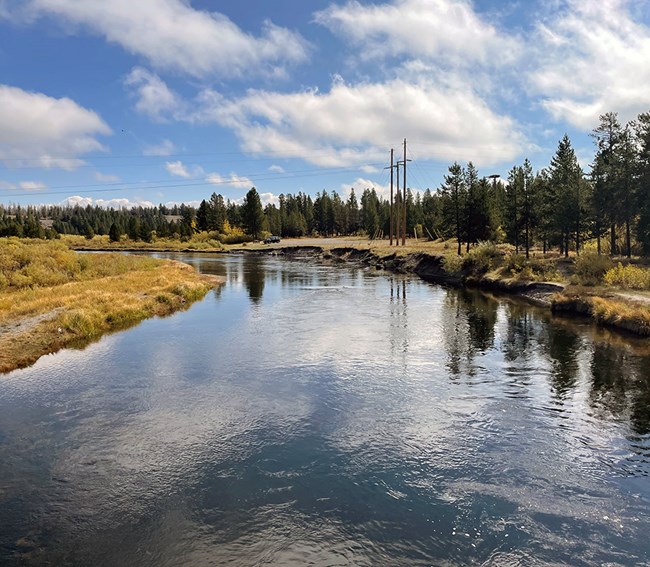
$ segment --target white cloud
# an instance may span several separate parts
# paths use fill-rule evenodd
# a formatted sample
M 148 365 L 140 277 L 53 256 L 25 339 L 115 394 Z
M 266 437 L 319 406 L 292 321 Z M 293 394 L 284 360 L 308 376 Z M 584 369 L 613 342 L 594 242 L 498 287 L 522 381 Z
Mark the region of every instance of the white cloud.
M 176 161 L 172 162 L 166 162 L 165 169 L 172 175 L 186 178 L 190 178 L 192 176 L 187 169 L 182 163 L 181 161 Z
M 275 165 L 271 165 L 268 169 L 270 172 L 277 173 L 283 173 L 286 171 L 281 166 L 277 165 L 273 164 Z
M 19 183 L 19 188 L 23 190 L 32 191 L 41 190 L 47 187 L 44 183 L 40 182 L 32 181 L 23 181 Z
M 520 42 L 515 38 L 503 33 L 484 21 L 475 12 L 470 1 L 463 0 L 396 0 L 381 4 L 362 4 L 356 1 L 351 1 L 344 5 L 333 5 L 315 14 L 315 20 L 354 45 L 361 47 L 360 56 L 367 59 L 376 57 L 403 56 L 436 60 L 463 66 L 476 62 L 491 66 L 503 65 L 514 60 L 520 52 Z
M 122 208 L 127 209 L 138 207 L 151 208 L 155 206 L 151 201 L 144 200 L 138 201 L 131 201 L 125 198 L 118 198 L 109 200 L 99 199 L 96 200 L 90 197 L 85 197 L 77 195 L 68 197 L 60 203 L 63 206 L 75 206 L 77 205 L 83 207 L 96 205 L 97 206 L 105 208 L 122 209 Z
M 165 203 L 165 206 L 169 208 L 176 206 L 179 206 L 183 204 L 196 208 L 200 206 L 201 201 L 197 200 L 193 200 L 189 201 L 169 201 Z
M 119 182 L 120 180 L 119 176 L 116 175 L 104 174 L 98 171 L 95 174 L 95 179 L 100 182 L 104 182 L 108 183 L 115 182 Z
M 135 67 L 129 74 L 124 81 L 127 86 L 133 88 L 137 96 L 136 109 L 143 114 L 148 115 L 153 121 L 165 121 L 168 115 L 174 115 L 183 105 L 181 99 L 154 73 L 140 67 Z
M 268 204 L 272 204 L 278 206 L 279 204 L 279 196 L 274 194 L 270 192 L 263 193 L 259 193 L 259 195 L 262 205 L 265 206 Z
M 302 62 L 308 58 L 308 44 L 299 34 L 265 21 L 260 37 L 246 33 L 225 16 L 219 13 L 194 9 L 188 0 L 113 0 L 101 2 L 94 0 L 32 0 L 29 6 L 34 14 L 58 16 L 65 23 L 86 27 L 129 52 L 144 57 L 154 66 L 197 77 L 220 76 L 243 76 L 254 72 L 275 75 L 283 73 L 284 65 Z
M 225 185 L 235 187 L 249 189 L 255 185 L 249 178 L 232 173 L 229 176 L 225 177 L 217 173 L 210 173 L 205 180 L 214 185 Z
M 171 162 L 166 162 L 165 168 L 171 175 L 179 177 L 188 178 L 194 178 L 202 176 L 204 173 L 203 169 L 199 166 L 195 165 L 190 168 L 184 164 L 179 160 Z
M 634 19 L 630 11 L 631 4 L 623 0 L 603 0 L 596 2 L 568 0 L 565 7 L 553 14 L 547 22 L 538 26 L 537 39 L 539 64 L 529 73 L 533 88 L 544 96 L 543 107 L 557 120 L 566 120 L 583 130 L 590 130 L 597 125 L 599 115 L 609 111 L 617 111 L 625 122 L 650 107 L 650 98 L 646 85 L 650 83 L 650 28 Z
M 168 156 L 173 154 L 177 151 L 175 145 L 169 139 L 164 139 L 160 144 L 154 145 L 146 146 L 143 151 L 143 155 L 148 156 Z
M 497 114 L 468 86 L 447 85 L 421 80 L 418 84 L 396 79 L 383 83 L 347 84 L 337 79 L 327 93 L 311 90 L 287 94 L 252 89 L 242 98 L 228 100 L 216 91 L 204 90 L 195 105 L 196 111 L 184 119 L 201 123 L 214 122 L 234 130 L 244 150 L 254 154 L 265 154 L 289 158 L 299 157 L 317 165 L 328 167 L 384 163 L 388 147 L 397 147 L 403 136 L 423 143 L 418 150 L 418 159 L 471 160 L 478 165 L 486 165 L 514 158 L 527 148 L 527 144 L 516 123 L 509 117 Z
M 0 190 L 14 190 L 16 189 L 16 185 L 12 183 L 6 181 L 0 180 Z
M 101 151 L 105 149 L 95 136 L 111 134 L 111 130 L 96 113 L 80 106 L 69 98 L 56 99 L 40 93 L 28 92 L 12 86 L 0 85 L 0 160 L 8 167 L 22 167 L 26 166 L 72 170 L 84 163 L 78 156 L 95 151 Z
M 346 200 L 350 195 L 351 189 L 354 188 L 356 199 L 359 201 L 364 190 L 367 189 L 373 189 L 376 191 L 377 195 L 387 200 L 390 200 L 390 185 L 383 185 L 368 179 L 362 178 L 358 178 L 352 183 L 341 185 L 341 194 Z

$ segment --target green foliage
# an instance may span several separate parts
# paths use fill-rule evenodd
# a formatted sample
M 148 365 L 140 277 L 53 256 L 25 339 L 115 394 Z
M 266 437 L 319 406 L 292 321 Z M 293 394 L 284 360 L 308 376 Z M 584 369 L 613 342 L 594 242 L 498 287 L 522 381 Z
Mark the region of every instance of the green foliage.
M 464 270 L 477 274 L 482 274 L 488 272 L 496 266 L 496 260 L 501 258 L 502 254 L 494 243 L 488 242 L 483 242 L 470 250 L 463 258 L 462 266 Z
M 463 260 L 461 256 L 455 255 L 446 255 L 443 260 L 443 267 L 446 273 L 451 274 L 455 274 L 459 273 L 462 269 L 463 265 Z
M 609 257 L 592 253 L 585 253 L 575 259 L 575 269 L 576 283 L 584 285 L 598 285 L 602 282 L 605 275 L 613 266 L 613 262 Z
M 259 195 L 253 186 L 248 192 L 244 198 L 244 202 L 241 207 L 241 214 L 242 224 L 253 240 L 258 240 L 260 234 L 263 229 L 264 218 L 264 214 Z
M 504 261 L 503 266 L 504 270 L 514 276 L 520 273 L 527 267 L 527 263 L 525 255 L 520 253 L 509 253 L 504 257 Z
M 619 262 L 617 266 L 607 271 L 604 275 L 604 282 L 608 285 L 618 287 L 625 289 L 646 290 L 650 290 L 650 270 L 645 269 L 629 264 L 624 266 Z

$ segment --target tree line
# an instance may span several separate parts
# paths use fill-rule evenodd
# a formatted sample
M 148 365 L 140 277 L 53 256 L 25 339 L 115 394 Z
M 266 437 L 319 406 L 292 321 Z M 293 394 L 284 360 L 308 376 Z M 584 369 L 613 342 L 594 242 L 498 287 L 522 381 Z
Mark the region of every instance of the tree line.
M 605 113 L 592 133 L 596 150 L 588 175 L 582 170 L 568 136 L 562 137 L 548 167 L 534 173 L 529 161 L 513 166 L 504 179 L 481 176 L 473 163 L 450 165 L 439 189 L 420 192 L 407 191 L 406 202 L 398 194 L 396 203 L 400 208 L 406 206 L 407 233 L 420 237 L 456 239 L 458 254 L 481 241 L 507 242 L 528 256 L 533 245 L 545 251 L 554 248 L 568 256 L 570 249 L 579 252 L 586 240 L 595 240 L 598 253 L 623 254 L 650 254 L 650 111 L 622 126 L 616 113 Z M 354 188 L 346 199 L 335 191 L 321 191 L 313 198 L 305 193 L 281 194 L 276 202 L 263 206 L 256 188 L 251 188 L 240 204 L 215 193 L 195 207 L 186 205 L 123 209 L 108 209 L 96 206 L 44 206 L 38 207 L 0 206 L 0 236 L 21 236 L 50 239 L 60 234 L 79 234 L 91 237 L 96 234 L 108 234 L 113 241 L 123 238 L 148 241 L 167 237 L 189 239 L 198 232 L 208 232 L 217 237 L 237 233 L 256 239 L 267 233 L 288 237 L 297 237 L 315 234 L 325 236 L 365 234 L 372 238 L 388 235 L 390 222 L 390 203 L 373 188 L 365 188 L 358 200 Z

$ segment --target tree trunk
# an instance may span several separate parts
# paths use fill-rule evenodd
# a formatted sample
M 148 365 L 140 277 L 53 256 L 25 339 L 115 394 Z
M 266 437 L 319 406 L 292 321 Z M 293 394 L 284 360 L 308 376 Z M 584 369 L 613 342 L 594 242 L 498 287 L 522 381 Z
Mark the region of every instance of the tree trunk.
M 613 256 L 616 254 L 616 237 L 615 226 L 613 223 L 610 228 L 610 255 Z
M 627 257 L 631 259 L 631 232 L 630 221 L 629 216 L 626 220 L 626 247 Z

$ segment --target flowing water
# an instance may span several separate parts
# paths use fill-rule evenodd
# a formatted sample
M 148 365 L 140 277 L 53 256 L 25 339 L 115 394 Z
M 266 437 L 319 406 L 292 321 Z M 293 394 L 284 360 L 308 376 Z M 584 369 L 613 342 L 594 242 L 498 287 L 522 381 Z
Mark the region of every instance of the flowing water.
M 225 275 L 227 284 L 184 312 L 108 336 L 83 350 L 68 350 L 42 358 L 35 366 L 0 377 L 0 565 L 168 566 L 241 565 L 644 565 L 650 562 L 650 349 L 649 342 L 594 330 L 590 324 L 558 318 L 510 299 L 442 288 L 422 281 L 353 266 L 325 266 L 312 261 L 249 256 L 179 256 L 205 272 Z

